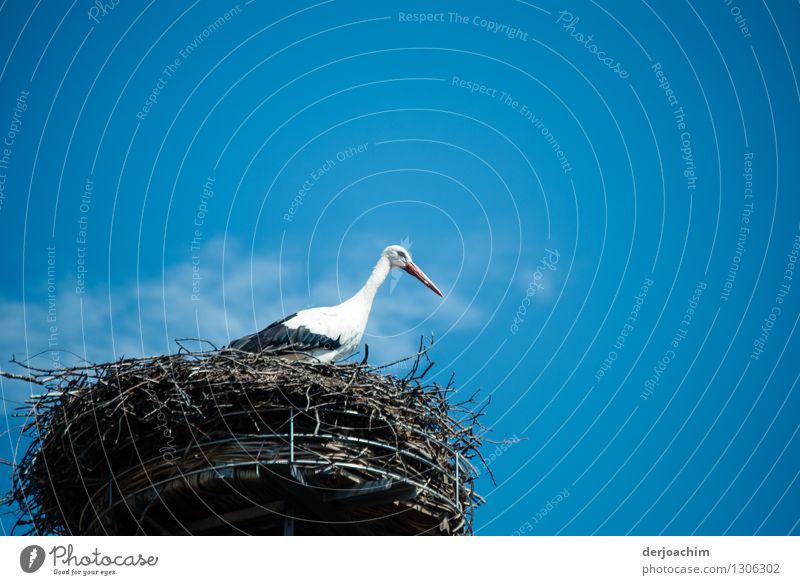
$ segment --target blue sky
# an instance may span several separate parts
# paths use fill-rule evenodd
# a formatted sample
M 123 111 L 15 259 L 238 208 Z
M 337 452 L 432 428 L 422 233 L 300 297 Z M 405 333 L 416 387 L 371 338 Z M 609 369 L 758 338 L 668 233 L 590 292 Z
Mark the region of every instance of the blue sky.
M 8 0 L 0 9 L 0 137 L 11 141 L 0 152 L 0 223 L 4 277 L 0 291 L 0 357 L 36 355 L 38 364 L 73 363 L 78 355 L 95 361 L 173 351 L 175 338 L 196 337 L 223 344 L 300 308 L 338 303 L 361 287 L 383 246 L 406 241 L 419 264 L 446 294 L 443 301 L 408 276 L 393 277 L 378 294 L 366 338 L 373 362 L 391 361 L 413 352 L 421 335 L 436 335 L 434 376 L 445 381 L 453 371 L 464 393 L 492 397 L 486 419 L 494 439 L 522 439 L 504 450 L 487 445 L 497 486 L 482 474 L 478 487 L 488 500 L 475 520 L 478 534 L 798 534 L 800 506 L 796 327 L 800 292 L 793 265 L 799 226 L 797 41 L 791 33 L 800 9 L 796 3 L 550 2 L 226 2 L 122 3 L 103 11 L 87 0 L 49 7 Z M 4 419 L 0 458 L 13 459 L 19 419 L 10 416 L 32 389 L 2 380 Z

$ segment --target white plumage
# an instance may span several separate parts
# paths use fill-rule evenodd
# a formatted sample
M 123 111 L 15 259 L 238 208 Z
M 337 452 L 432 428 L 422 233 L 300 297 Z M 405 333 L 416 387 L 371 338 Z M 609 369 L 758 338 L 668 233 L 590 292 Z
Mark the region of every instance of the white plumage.
M 411 274 L 441 297 L 441 292 L 414 263 L 409 252 L 401 246 L 393 245 L 384 249 L 367 282 L 353 297 L 336 306 L 302 310 L 270 325 L 263 330 L 231 342 L 230 348 L 252 352 L 265 352 L 295 360 L 332 362 L 347 357 L 356 351 L 365 331 L 375 294 L 393 268 L 401 269 Z

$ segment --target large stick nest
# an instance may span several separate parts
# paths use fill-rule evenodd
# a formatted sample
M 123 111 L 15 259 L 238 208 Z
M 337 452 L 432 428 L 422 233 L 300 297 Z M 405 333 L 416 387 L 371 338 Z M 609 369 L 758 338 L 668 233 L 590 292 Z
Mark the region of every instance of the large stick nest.
M 47 391 L 30 399 L 23 431 L 32 439 L 25 454 L 13 467 L 10 500 L 22 511 L 16 525 L 33 534 L 470 534 L 474 509 L 482 501 L 473 488 L 478 473 L 471 461 L 479 457 L 481 427 L 473 399 L 454 404 L 452 383 L 442 386 L 423 379 L 431 365 L 424 349 L 409 362 L 408 374 L 400 378 L 362 364 L 337 365 L 290 362 L 281 358 L 226 350 L 198 352 L 184 351 L 172 355 L 131 359 L 53 371 L 28 368 L 27 376 L 4 374 L 44 385 Z

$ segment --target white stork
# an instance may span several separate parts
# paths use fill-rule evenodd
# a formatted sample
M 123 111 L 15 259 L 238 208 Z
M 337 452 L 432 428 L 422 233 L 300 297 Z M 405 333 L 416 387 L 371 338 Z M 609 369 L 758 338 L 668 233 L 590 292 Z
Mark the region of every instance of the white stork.
M 436 286 L 412 260 L 410 253 L 401 245 L 393 245 L 385 248 L 366 283 L 354 296 L 338 305 L 330 307 L 319 307 L 299 311 L 271 324 L 263 330 L 231 342 L 229 348 L 250 352 L 265 352 L 294 360 L 331 362 L 348 356 L 355 352 L 364 334 L 375 294 L 393 268 L 402 269 L 415 277 L 439 296 L 444 296 Z

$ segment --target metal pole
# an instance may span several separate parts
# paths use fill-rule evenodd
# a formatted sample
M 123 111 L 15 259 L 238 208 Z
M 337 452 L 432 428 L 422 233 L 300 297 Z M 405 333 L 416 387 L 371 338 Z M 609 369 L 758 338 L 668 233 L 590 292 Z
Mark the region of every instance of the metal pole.
M 284 536 L 294 536 L 294 506 L 290 501 L 286 500 L 286 505 L 284 511 Z M 294 413 L 293 408 L 290 408 L 290 465 L 293 470 L 294 467 Z
M 294 463 L 294 425 L 293 421 L 294 419 L 294 415 L 293 408 L 290 408 L 290 464 L 293 465 Z
M 460 491 L 460 465 L 459 454 L 460 453 L 456 452 L 456 496 L 457 508 L 459 512 L 461 512 Z
M 284 510 L 284 536 L 294 536 L 294 506 L 293 506 L 287 502 L 287 504 Z

